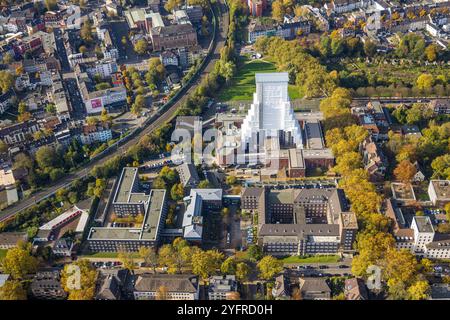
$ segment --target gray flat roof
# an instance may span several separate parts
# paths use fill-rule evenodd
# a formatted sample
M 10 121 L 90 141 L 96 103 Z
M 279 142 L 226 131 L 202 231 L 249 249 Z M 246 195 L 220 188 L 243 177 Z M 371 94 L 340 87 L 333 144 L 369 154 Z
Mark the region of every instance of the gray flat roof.
M 141 227 L 129 228 L 105 227 L 95 227 L 91 229 L 88 239 L 91 240 L 156 240 L 159 230 L 159 226 L 164 205 L 166 190 L 158 189 L 153 189 L 148 197 L 150 201 L 150 205 L 144 218 L 144 221 Z
M 131 190 L 134 182 L 136 178 L 138 172 L 138 168 L 135 168 L 127 167 L 123 169 L 120 179 L 119 184 L 117 188 L 115 197 L 114 202 L 129 202 L 129 198 L 132 190 Z
M 431 180 L 430 182 L 435 190 L 436 194 L 438 200 L 445 200 L 450 199 L 450 180 Z
M 431 219 L 427 216 L 415 216 L 414 219 L 417 225 L 419 232 L 424 232 L 429 233 L 434 232 L 434 230 L 432 226 Z
M 320 123 L 316 121 L 317 122 L 307 122 L 305 125 L 305 130 L 308 147 L 310 149 L 323 149 L 324 145 L 321 128 L 320 127 Z

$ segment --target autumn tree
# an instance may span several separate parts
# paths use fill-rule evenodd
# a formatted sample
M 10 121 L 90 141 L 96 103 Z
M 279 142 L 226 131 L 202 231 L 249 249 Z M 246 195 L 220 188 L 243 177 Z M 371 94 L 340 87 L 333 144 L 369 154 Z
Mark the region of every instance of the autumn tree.
M 276 274 L 280 273 L 283 269 L 283 265 L 282 261 L 279 260 L 274 257 L 268 255 L 262 258 L 257 265 L 258 268 L 260 273 L 260 277 L 263 279 L 268 280 L 272 279 Z
M 397 180 L 400 181 L 405 184 L 410 184 L 414 177 L 417 172 L 416 166 L 413 164 L 408 160 L 402 160 L 397 166 L 394 170 L 394 174 Z
M 138 252 L 141 259 L 142 258 L 143 259 L 146 266 L 152 267 L 154 273 L 155 271 L 156 273 L 156 268 L 158 265 L 158 257 L 154 248 L 150 248 L 142 246 L 143 247 L 140 247 Z
M 176 183 L 178 184 L 174 184 L 171 189 L 171 196 L 172 200 L 177 201 L 183 199 L 184 195 L 184 188 L 182 183 Z
M 170 12 L 178 8 L 182 5 L 183 1 L 181 0 L 168 0 L 164 6 L 165 9 Z
M 129 270 L 131 271 L 135 269 L 136 267 L 134 258 L 133 253 L 123 248 L 120 248 L 118 252 L 118 258 L 122 263 L 124 268 Z
M 439 52 L 439 48 L 434 44 L 430 44 L 425 50 L 425 54 L 426 58 L 429 62 L 433 62 L 437 60 Z
M 134 50 L 137 54 L 142 55 L 143 55 L 147 52 L 148 48 L 148 43 L 145 39 L 141 39 L 137 41 L 136 42 L 134 46 Z
M 88 20 L 83 23 L 83 24 L 80 31 L 80 36 L 85 42 L 89 42 L 88 43 L 93 41 L 92 30 L 92 26 L 89 20 Z
M 251 268 L 250 267 L 247 263 L 243 262 L 239 262 L 236 266 L 236 277 L 239 281 L 243 282 L 247 281 L 251 272 Z
M 229 257 L 223 262 L 220 268 L 222 273 L 225 275 L 232 274 L 236 274 L 236 267 L 237 267 L 235 258 L 233 257 Z
M 7 280 L 0 288 L 0 300 L 25 300 L 27 299 L 27 295 L 25 290 L 21 282 L 17 280 Z
M 69 294 L 68 297 L 69 300 L 90 300 L 94 299 L 97 276 L 97 271 L 91 264 L 88 260 L 81 259 L 71 264 L 65 265 L 61 275 L 61 284 L 64 290 Z
M 195 252 L 192 256 L 192 272 L 197 275 L 199 275 L 202 279 L 206 279 L 210 276 L 215 274 L 220 267 L 224 257 L 222 253 L 216 250 L 208 250 L 206 251 L 199 251 Z
M 7 70 L 1 70 L 0 73 L 0 87 L 3 94 L 5 93 L 12 88 L 14 81 L 14 76 Z
M 140 115 L 142 111 L 145 106 L 145 97 L 142 95 L 137 95 L 134 102 L 131 107 L 131 112 L 136 115 Z
M 428 73 L 424 73 L 419 76 L 416 83 L 418 88 L 423 91 L 427 91 L 431 90 L 431 89 L 434 84 L 434 79 L 433 75 Z
M 19 243 L 17 246 L 8 250 L 5 257 L 1 261 L 1 265 L 3 272 L 10 275 L 12 279 L 16 280 L 20 280 L 24 279 L 27 275 L 36 271 L 38 263 L 36 258 L 31 255 L 31 243 Z

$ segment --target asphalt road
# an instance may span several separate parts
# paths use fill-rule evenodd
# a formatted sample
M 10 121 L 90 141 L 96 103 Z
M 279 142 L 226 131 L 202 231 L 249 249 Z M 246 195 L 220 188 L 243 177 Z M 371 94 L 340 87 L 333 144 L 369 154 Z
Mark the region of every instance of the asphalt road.
M 221 8 L 218 27 L 218 31 L 216 35 L 216 41 L 213 54 L 207 57 L 207 62 L 202 73 L 198 76 L 196 81 L 192 81 L 184 95 L 182 95 L 176 103 L 152 123 L 145 128 L 137 135 L 122 145 L 115 151 L 107 153 L 103 157 L 93 160 L 83 168 L 72 174 L 66 176 L 55 184 L 46 187 L 29 198 L 19 202 L 5 209 L 0 212 L 0 222 L 9 219 L 21 211 L 53 195 L 58 189 L 66 187 L 72 183 L 76 179 L 84 178 L 95 166 L 101 164 L 120 153 L 125 153 L 127 149 L 135 145 L 139 141 L 141 137 L 148 134 L 173 118 L 176 112 L 190 94 L 196 89 L 202 78 L 214 69 L 214 64 L 220 57 L 220 51 L 225 44 L 228 31 L 229 21 L 228 11 L 223 0 L 219 0 L 218 4 Z

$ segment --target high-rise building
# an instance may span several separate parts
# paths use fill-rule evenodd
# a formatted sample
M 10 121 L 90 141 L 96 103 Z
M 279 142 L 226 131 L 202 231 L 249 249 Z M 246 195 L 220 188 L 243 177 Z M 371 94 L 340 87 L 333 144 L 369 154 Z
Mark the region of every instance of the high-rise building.
M 241 136 L 242 150 L 257 150 L 256 146 L 260 145 L 264 139 L 268 138 L 279 137 L 281 147 L 295 146 L 303 149 L 301 128 L 298 121 L 295 117 L 290 102 L 288 92 L 288 73 L 261 73 L 255 75 L 256 79 L 256 91 L 253 97 L 253 102 L 247 115 L 242 124 Z

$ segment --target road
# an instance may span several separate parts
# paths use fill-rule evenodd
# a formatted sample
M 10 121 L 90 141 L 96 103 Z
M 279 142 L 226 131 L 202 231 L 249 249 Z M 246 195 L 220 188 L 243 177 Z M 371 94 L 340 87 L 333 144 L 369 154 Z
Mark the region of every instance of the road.
M 191 82 L 185 94 L 180 97 L 177 102 L 161 115 L 152 123 L 146 127 L 134 137 L 130 139 L 114 151 L 110 151 L 103 156 L 89 162 L 86 166 L 74 173 L 67 175 L 55 184 L 46 187 L 29 198 L 19 202 L 5 209 L 0 212 L 0 222 L 4 221 L 12 217 L 21 211 L 53 195 L 58 189 L 68 187 L 74 180 L 86 177 L 91 170 L 97 165 L 103 163 L 108 160 L 119 154 L 123 154 L 128 149 L 138 143 L 141 137 L 150 133 L 165 123 L 174 118 L 176 112 L 186 99 L 190 93 L 194 92 L 201 79 L 205 77 L 214 69 L 214 65 L 220 58 L 220 51 L 225 44 L 228 31 L 229 19 L 228 12 L 223 0 L 219 0 L 218 4 L 221 8 L 220 13 L 217 33 L 213 53 L 206 57 L 206 63 L 203 70 L 196 80 Z
M 315 277 L 335 275 L 351 275 L 351 259 L 346 261 L 335 263 L 317 263 L 295 264 L 285 264 L 285 267 L 288 268 L 288 272 L 290 276 L 299 277 Z M 302 269 L 297 269 L 298 265 L 302 266 Z

